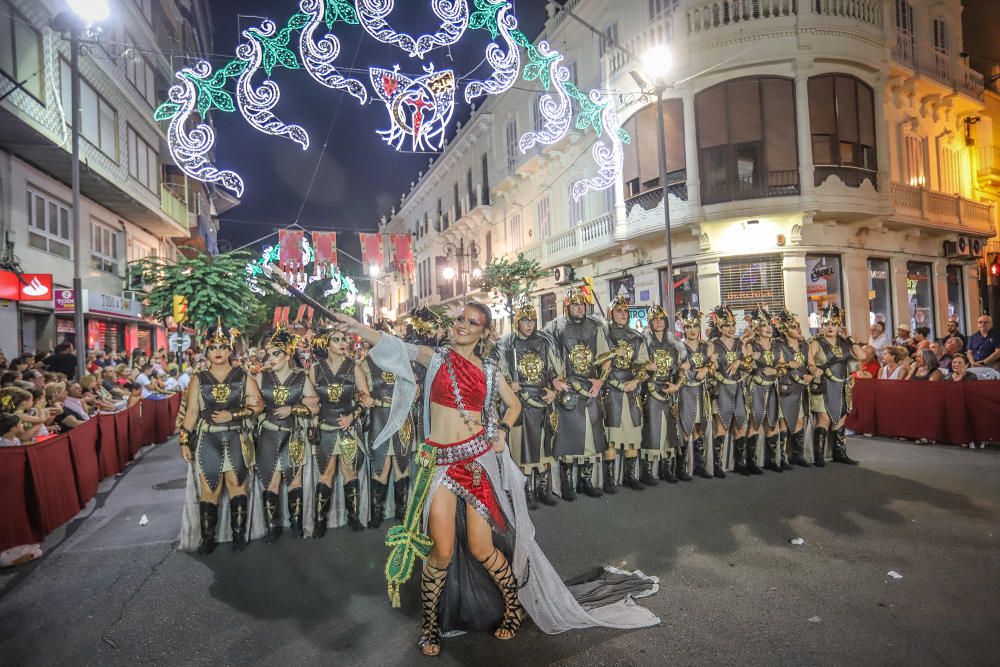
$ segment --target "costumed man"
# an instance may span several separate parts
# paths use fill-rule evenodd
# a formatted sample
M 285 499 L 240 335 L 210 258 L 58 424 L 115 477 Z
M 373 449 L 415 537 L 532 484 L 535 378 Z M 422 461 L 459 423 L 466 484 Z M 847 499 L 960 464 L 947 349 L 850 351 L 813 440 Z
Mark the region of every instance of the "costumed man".
M 377 366 L 369 355 L 362 366 L 370 393 L 363 401 L 369 409 L 368 448 L 371 456 L 370 465 L 371 483 L 369 528 L 378 529 L 383 521 L 390 473 L 404 486 L 409 467 L 411 450 L 414 444 L 414 431 L 412 414 L 403 424 L 399 430 L 390 437 L 379 442 L 375 442 L 376 437 L 382 433 L 389 415 L 396 375 Z M 382 320 L 375 325 L 377 331 L 393 334 L 393 324 L 386 320 Z
M 603 385 L 610 371 L 609 351 L 604 323 L 586 314 L 588 299 L 582 288 L 572 286 L 565 301 L 565 314 L 549 324 L 546 331 L 555 342 L 563 377 L 555 378 L 552 383 L 558 394 L 556 401 L 558 429 L 556 433 L 553 453 L 561 463 L 560 485 L 563 499 L 573 501 L 576 497 L 573 478 L 573 463 L 580 464 L 579 478 L 580 490 L 589 497 L 600 497 L 604 493 L 593 485 L 594 461 L 608 452 L 600 394 Z M 609 456 L 614 458 L 614 449 Z
M 677 419 L 677 395 L 680 390 L 678 375 L 685 352 L 684 346 L 677 341 L 668 329 L 667 315 L 660 305 L 654 304 L 650 309 L 648 315 L 649 328 L 644 335 L 649 361 L 647 368 L 649 376 L 646 386 L 643 445 L 641 452 L 645 465 L 640 481 L 648 485 L 655 485 L 657 477 L 669 483 L 677 483 L 678 479 L 675 473 L 680 442 Z M 655 475 L 652 470 L 654 466 L 658 469 Z
M 702 314 L 697 308 L 687 307 L 680 310 L 677 315 L 683 324 L 685 360 L 681 364 L 679 378 L 680 389 L 678 393 L 678 403 L 679 421 L 683 434 L 676 466 L 676 477 L 682 481 L 692 481 L 687 469 L 687 453 L 690 439 L 702 440 L 706 431 L 712 428 L 711 405 L 707 384 L 712 368 L 712 358 L 709 344 L 701 340 L 701 324 Z
M 294 358 L 301 338 L 278 326 L 263 347 L 265 358 L 258 381 L 265 410 L 259 419 L 256 443 L 256 464 L 263 490 L 263 506 L 267 530 L 265 542 L 274 543 L 283 532 L 282 505 L 282 485 L 285 490 L 287 512 L 286 519 L 293 533 L 300 537 L 304 536 L 304 515 L 307 503 L 303 495 L 302 478 L 303 467 L 307 464 L 309 423 L 318 410 L 318 402 L 314 388 L 305 371 L 293 368 Z
M 735 457 L 735 471 L 741 473 L 763 474 L 757 463 L 755 439 L 752 443 L 745 437 L 748 415 L 744 374 L 752 367 L 753 359 L 745 354 L 744 342 L 736 337 L 736 322 L 734 313 L 729 306 L 716 306 L 712 312 L 712 318 L 720 336 L 711 341 L 711 353 L 715 366 L 714 377 L 715 381 L 713 407 L 715 418 L 715 436 L 713 444 L 714 476 L 724 479 L 724 448 L 727 435 L 731 436 Z M 701 470 L 698 465 L 698 452 L 696 448 L 695 455 L 695 473 L 703 477 L 712 477 L 705 471 L 703 455 Z
M 208 554 L 214 551 L 219 540 L 225 537 L 225 529 L 219 530 L 219 506 L 224 490 L 228 495 L 231 538 L 234 552 L 246 548 L 249 513 L 247 481 L 254 462 L 253 432 L 250 420 L 263 410 L 263 403 L 257 383 L 245 370 L 232 366 L 231 359 L 239 331 L 224 327 L 220 321 L 206 331 L 204 336 L 209 367 L 192 376 L 187 392 L 187 406 L 183 425 L 179 435 L 181 454 L 185 461 L 192 465 L 189 473 L 180 544 L 181 550 L 193 550 L 196 544 L 199 553 Z
M 310 368 L 309 375 L 319 399 L 318 427 L 314 439 L 314 459 L 317 467 L 315 524 L 313 536 L 319 538 L 324 536 L 329 524 L 337 469 L 341 469 L 347 525 L 355 532 L 364 529 L 360 519 L 362 499 L 358 472 L 364 462 L 365 456 L 360 435 L 360 419 L 364 411 L 359 397 L 367 391 L 366 379 L 359 364 L 350 356 L 353 341 L 349 335 L 331 328 L 320 330 L 312 339 L 314 362 Z
M 746 438 L 751 442 L 757 443 L 760 432 L 764 431 L 765 441 L 765 469 L 782 473 L 779 432 L 779 417 L 777 388 L 778 378 L 782 371 L 780 365 L 780 350 L 774 335 L 770 314 L 764 307 L 760 306 L 748 312 L 753 335 L 746 343 L 747 352 L 754 364 L 749 374 L 749 402 L 750 422 Z
M 780 358 L 781 370 L 778 381 L 778 397 L 779 411 L 786 435 L 782 465 L 783 469 L 788 463 L 804 467 L 812 467 L 805 457 L 805 422 L 809 409 L 808 386 L 813 380 L 808 368 L 808 344 L 805 340 L 799 323 L 793 314 L 786 309 L 782 309 L 774 318 L 774 325 L 783 336 L 776 341 Z
M 832 304 L 822 308 L 820 333 L 809 342 L 809 368 L 814 377 L 814 388 L 811 395 L 811 407 L 815 420 L 813 447 L 815 465 L 821 467 L 825 464 L 825 452 L 828 439 L 832 447 L 832 456 L 834 463 L 857 464 L 847 453 L 845 425 L 846 417 L 851 411 L 851 393 L 853 378 L 847 366 L 851 359 L 861 361 L 865 358 L 862 348 L 854 339 L 843 332 L 844 312 L 838 305 Z
M 516 394 L 521 405 L 520 417 L 512 427 L 509 441 L 512 456 L 526 477 L 524 490 L 528 509 L 537 509 L 539 502 L 549 506 L 556 503 L 551 492 L 551 473 L 554 460 L 552 456 L 551 441 L 554 428 L 551 422 L 558 418 L 551 405 L 556 395 L 550 384 L 558 374 L 558 360 L 553 342 L 547 334 L 537 330 L 537 311 L 528 301 L 515 310 L 515 330 L 501 338 L 498 345 L 499 365 L 504 378 Z
M 645 486 L 638 480 L 641 472 L 637 470 L 643 434 L 643 413 L 642 386 L 648 376 L 646 366 L 649 360 L 647 349 L 642 335 L 629 326 L 629 308 L 631 304 L 627 293 L 623 288 L 608 307 L 608 343 L 611 354 L 611 370 L 604 387 L 604 402 L 605 422 L 609 444 L 608 451 L 613 457 L 619 449 L 623 451 L 622 472 L 623 484 L 634 490 L 643 490 Z M 615 493 L 615 458 L 604 457 L 604 492 Z M 647 480 L 653 479 L 651 475 L 647 475 Z

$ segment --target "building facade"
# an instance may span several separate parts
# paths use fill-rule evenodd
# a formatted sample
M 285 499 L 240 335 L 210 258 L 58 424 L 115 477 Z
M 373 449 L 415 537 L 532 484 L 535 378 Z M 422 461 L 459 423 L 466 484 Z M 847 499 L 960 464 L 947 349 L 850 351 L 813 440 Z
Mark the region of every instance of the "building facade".
M 666 43 L 675 63 L 664 99 L 668 201 L 673 243 L 675 305 L 748 307 L 785 305 L 815 328 L 820 307 L 834 302 L 846 308 L 848 327 L 860 337 L 874 320 L 942 331 L 947 317 L 957 317 L 965 330 L 981 311 L 978 262 L 973 253 L 995 234 L 996 207 L 977 185 L 977 146 L 991 144 L 992 120 L 986 112 L 983 76 L 969 67 L 963 53 L 960 2 L 948 0 L 932 5 L 902 0 L 624 0 L 570 0 L 561 11 L 553 5 L 541 36 L 565 52 L 572 79 L 582 90 L 600 88 L 616 95 L 624 128 L 630 133 L 623 172 L 614 189 L 572 200 L 571 183 L 592 170 L 593 134 L 573 131 L 558 144 L 520 153 L 517 138 L 540 123 L 537 105 L 542 93 L 525 84 L 485 102 L 406 193 L 383 230 L 415 234 L 417 273 L 413 281 L 388 277 L 386 307 L 391 315 L 417 304 L 449 304 L 474 294 L 471 270 L 495 256 L 522 253 L 564 276 L 592 276 L 603 304 L 624 286 L 638 303 L 665 302 L 667 291 L 663 190 L 659 177 L 655 97 L 639 89 L 631 72 L 642 66 L 629 56 Z M 533 295 L 543 321 L 561 313 L 562 287 L 547 279 Z M 475 261 L 457 262 L 458 248 L 477 248 Z
M 80 141 L 81 175 L 80 225 L 82 247 L 74 247 L 71 182 L 70 46 L 68 38 L 51 27 L 52 19 L 67 8 L 63 0 L 0 0 L 0 237 L 3 241 L 3 268 L 53 275 L 53 295 L 49 301 L 0 302 L 0 347 L 9 357 L 23 350 L 49 350 L 62 339 L 90 349 L 149 350 L 166 346 L 166 329 L 142 314 L 140 285 L 130 284 L 128 262 L 151 256 L 175 259 L 179 246 L 192 245 L 201 249 L 213 249 L 219 209 L 234 203 L 184 176 L 171 162 L 165 146 L 165 128 L 153 121 L 153 110 L 164 97 L 176 59 L 211 52 L 211 25 L 207 0 L 124 0 L 112 4 L 113 14 L 101 33 L 82 48 L 79 63 L 81 76 Z M 83 338 L 74 330 L 73 307 L 79 297 L 85 305 L 87 330 Z M 73 295 L 74 253 L 82 252 L 83 295 Z

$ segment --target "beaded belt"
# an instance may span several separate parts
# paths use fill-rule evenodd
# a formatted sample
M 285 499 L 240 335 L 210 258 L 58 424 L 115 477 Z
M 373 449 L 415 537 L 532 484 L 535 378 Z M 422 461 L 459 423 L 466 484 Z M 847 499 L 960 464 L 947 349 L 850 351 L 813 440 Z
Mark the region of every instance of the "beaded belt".
M 485 437 L 485 430 L 481 430 L 479 433 L 465 440 L 456 443 L 442 444 L 427 440 L 426 443 L 434 447 L 436 456 L 435 465 L 451 465 L 458 462 L 476 458 L 489 450 L 491 446 Z

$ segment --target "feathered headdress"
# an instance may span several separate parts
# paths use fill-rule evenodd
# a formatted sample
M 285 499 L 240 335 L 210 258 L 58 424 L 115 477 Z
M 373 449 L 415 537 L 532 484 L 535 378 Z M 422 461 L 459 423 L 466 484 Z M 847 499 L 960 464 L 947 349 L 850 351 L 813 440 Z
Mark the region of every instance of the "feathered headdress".
M 211 326 L 206 330 L 204 335 L 206 346 L 215 344 L 229 347 L 234 350 L 236 341 L 241 332 L 237 328 L 226 328 L 221 321 L 221 317 L 217 319 L 217 324 Z
M 631 300 L 629 294 L 624 285 L 622 285 L 614 299 L 612 300 L 607 310 L 609 320 L 613 311 L 619 308 L 623 308 L 627 311 L 631 304 Z
M 694 307 L 683 307 L 677 314 L 677 318 L 682 322 L 685 327 L 692 326 L 701 327 L 702 312 Z
M 273 348 L 280 349 L 290 356 L 294 354 L 298 346 L 301 341 L 301 337 L 290 332 L 283 326 L 279 325 L 272 333 L 265 344 L 265 349 L 269 349 Z
M 735 315 L 731 308 L 727 305 L 721 305 L 713 308 L 711 314 L 712 319 L 717 327 L 721 328 L 723 326 L 734 326 L 736 323 Z
M 404 320 L 411 325 L 414 331 L 419 335 L 426 336 L 432 333 L 434 329 L 439 327 L 443 324 L 440 316 L 432 310 L 426 306 L 422 306 L 413 310 Z
M 831 304 L 821 309 L 821 321 L 824 326 L 841 326 L 844 321 L 844 311 L 838 304 Z
M 752 327 L 756 329 L 762 326 L 769 325 L 772 319 L 771 314 L 761 304 L 758 307 L 747 310 L 746 314 Z
M 796 316 L 785 308 L 783 308 L 771 317 L 771 323 L 776 329 L 782 333 L 787 332 L 790 328 L 798 323 Z

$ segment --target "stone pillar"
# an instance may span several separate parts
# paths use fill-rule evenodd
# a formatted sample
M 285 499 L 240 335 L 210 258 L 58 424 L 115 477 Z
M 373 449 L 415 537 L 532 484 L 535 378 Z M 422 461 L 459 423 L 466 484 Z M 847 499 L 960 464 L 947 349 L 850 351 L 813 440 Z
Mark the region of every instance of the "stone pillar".
M 867 340 L 869 334 L 868 330 L 870 318 L 870 304 L 869 299 L 867 257 L 865 253 L 860 251 L 854 251 L 841 254 L 841 270 L 843 283 L 843 303 L 847 313 L 846 324 L 848 330 L 857 340 Z
M 786 250 L 783 255 L 782 269 L 783 273 L 783 285 L 786 308 L 797 317 L 802 325 L 804 333 L 808 331 L 808 307 L 805 250 Z
M 684 130 L 686 181 L 689 206 L 701 206 L 700 189 L 700 179 L 694 98 L 695 98 L 694 90 L 692 85 L 687 85 L 684 90 L 683 97 L 683 120 Z
M 698 287 L 700 308 L 703 312 L 722 303 L 721 286 L 721 277 L 718 258 L 705 258 L 697 261 L 698 277 Z
M 948 317 L 948 304 L 947 259 L 936 259 L 932 264 L 933 295 L 934 301 L 933 308 L 934 316 L 934 327 L 931 333 L 931 338 L 938 338 L 946 329 L 945 324 Z
M 795 79 L 795 98 L 800 191 L 803 200 L 811 200 L 814 195 L 813 157 L 812 153 L 809 108 L 808 78 L 813 66 L 812 58 L 801 58 L 796 60 L 794 65 Z
M 909 296 L 907 290 L 907 258 L 902 256 L 892 256 L 890 260 L 891 284 L 895 327 L 905 324 L 908 328 L 910 325 Z M 895 338 L 895 330 L 890 337 Z

